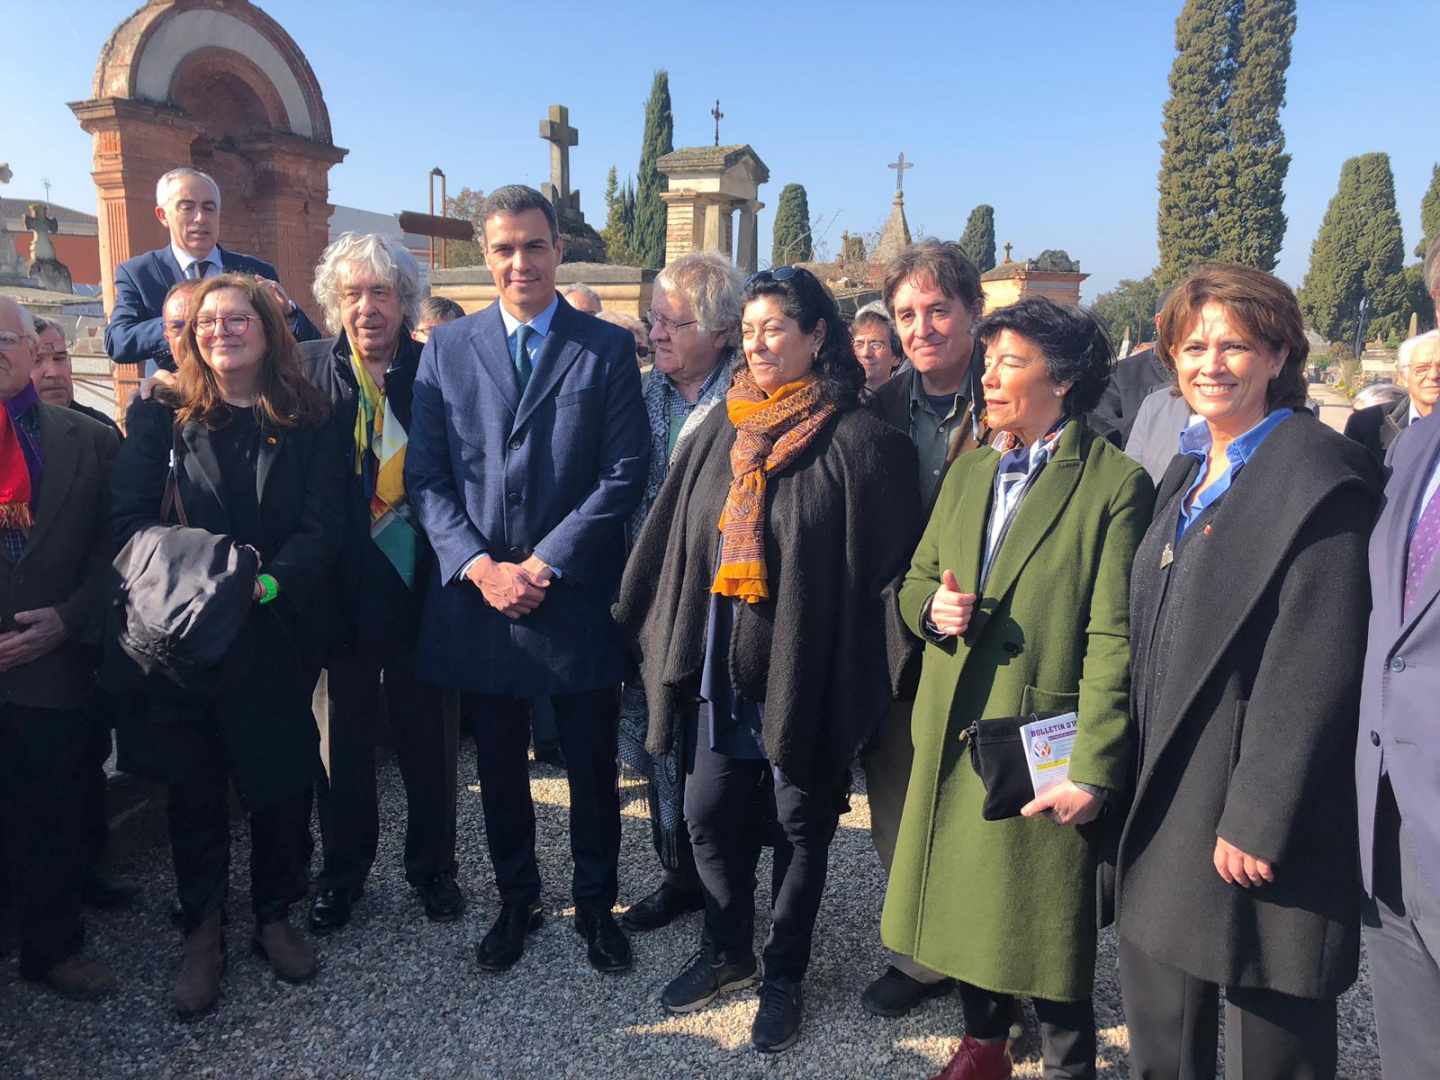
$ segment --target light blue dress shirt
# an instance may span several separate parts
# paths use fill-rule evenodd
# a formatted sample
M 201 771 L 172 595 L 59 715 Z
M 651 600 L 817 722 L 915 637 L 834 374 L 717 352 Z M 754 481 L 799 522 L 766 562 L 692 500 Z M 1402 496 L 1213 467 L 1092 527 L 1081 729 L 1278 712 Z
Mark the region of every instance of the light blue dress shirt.
M 172 254 L 180 268 L 182 278 L 190 278 L 190 266 L 197 262 L 208 264 L 207 268 L 201 271 L 200 277 L 204 278 L 218 275 L 223 272 L 223 265 L 217 245 L 213 247 L 206 256 L 198 260 L 178 247 L 172 242 L 170 246 Z
M 1202 467 L 1182 500 L 1176 534 L 1177 541 L 1198 517 L 1225 494 L 1249 459 L 1273 430 L 1292 415 L 1295 410 L 1282 407 L 1271 412 L 1258 424 L 1232 441 L 1226 449 L 1226 456 L 1229 464 L 1219 478 L 1190 503 L 1191 496 L 1205 480 L 1208 455 L 1212 442 L 1209 425 L 1205 423 L 1193 424 L 1180 434 L 1179 453 L 1198 458 Z
M 529 326 L 531 332 L 527 342 L 527 350 L 533 370 L 550 331 L 551 324 L 558 305 L 558 293 L 548 307 L 524 323 Z M 507 336 L 507 347 L 513 362 L 516 358 L 517 331 L 523 321 L 510 314 L 502 304 L 500 310 L 502 320 Z

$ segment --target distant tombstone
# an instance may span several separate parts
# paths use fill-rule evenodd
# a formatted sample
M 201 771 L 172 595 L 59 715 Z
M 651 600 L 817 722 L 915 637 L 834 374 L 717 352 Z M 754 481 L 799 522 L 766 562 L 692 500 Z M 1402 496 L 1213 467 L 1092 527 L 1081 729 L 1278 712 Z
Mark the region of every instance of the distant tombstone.
M 42 288 L 52 292 L 63 293 L 73 293 L 72 276 L 67 266 L 58 259 L 52 237 L 58 230 L 58 221 L 47 214 L 48 207 L 40 203 L 30 203 L 23 223 L 31 232 L 31 260 L 27 268 L 29 276 L 39 282 Z
M 769 180 L 769 169 L 747 143 L 727 146 L 681 148 L 663 156 L 656 163 L 657 170 L 667 178 L 668 190 L 659 194 L 666 206 L 666 239 L 665 260 L 667 264 L 692 251 L 713 251 L 731 259 L 742 272 L 753 273 L 758 267 L 758 211 L 765 206 L 758 199 L 758 187 Z M 738 240 L 733 218 L 739 212 Z

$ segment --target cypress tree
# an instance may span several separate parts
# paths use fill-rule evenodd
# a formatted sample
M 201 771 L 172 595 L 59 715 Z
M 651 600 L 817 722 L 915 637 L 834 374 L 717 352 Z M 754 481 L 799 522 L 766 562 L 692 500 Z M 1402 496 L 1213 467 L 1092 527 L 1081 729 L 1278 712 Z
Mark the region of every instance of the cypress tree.
M 780 195 L 773 224 L 772 265 L 779 266 L 810 260 L 814 255 L 807 195 L 804 187 L 796 183 L 786 184 Z
M 632 261 L 633 255 L 629 248 L 626 220 L 625 193 L 619 187 L 616 167 L 612 165 L 609 169 L 604 197 L 607 211 L 607 221 L 602 233 L 606 248 L 608 261 L 613 264 L 626 265 Z
M 1359 321 L 1362 298 L 1369 301 L 1366 315 L 1367 335 L 1401 332 L 1409 313 L 1402 265 L 1403 244 L 1389 157 L 1383 153 L 1368 153 L 1347 160 L 1342 167 L 1338 189 L 1330 203 L 1313 246 L 1311 258 L 1299 295 L 1302 312 L 1314 330 L 1332 342 L 1353 343 Z
M 1164 107 L 1164 134 L 1159 178 L 1158 235 L 1161 264 L 1156 273 L 1162 288 L 1175 283 L 1193 264 L 1215 258 L 1217 250 L 1213 225 L 1219 202 L 1219 185 L 1215 161 L 1227 149 L 1222 115 L 1229 84 L 1233 30 L 1232 0 L 1187 0 L 1176 22 L 1176 56 L 1169 76 L 1170 96 Z
M 632 251 L 639 265 L 643 267 L 660 267 L 665 263 L 666 208 L 659 194 L 666 189 L 666 181 L 655 166 L 658 159 L 673 150 L 673 118 L 667 71 L 662 69 L 655 73 L 649 97 L 646 103 L 642 150 L 637 176 L 634 220 L 630 238 Z
M 996 265 L 995 222 L 993 207 L 987 204 L 980 204 L 972 210 L 959 243 L 960 247 L 982 274 Z
M 1434 164 L 1430 184 L 1421 202 L 1421 239 L 1415 251 L 1416 256 L 1423 258 L 1428 245 L 1440 232 L 1440 164 Z
M 1278 115 L 1285 102 L 1286 78 L 1296 21 L 1294 0 L 1244 0 L 1236 25 L 1233 74 L 1222 114 L 1228 148 L 1217 162 L 1215 170 L 1220 177 L 1214 225 L 1216 258 L 1272 271 L 1284 239 L 1286 224 L 1283 187 L 1290 161 Z

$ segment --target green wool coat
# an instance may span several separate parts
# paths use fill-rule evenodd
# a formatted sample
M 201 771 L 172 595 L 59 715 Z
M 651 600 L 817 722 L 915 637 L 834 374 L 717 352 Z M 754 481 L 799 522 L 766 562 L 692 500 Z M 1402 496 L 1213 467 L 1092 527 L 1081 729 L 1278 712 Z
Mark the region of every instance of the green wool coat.
M 885 945 L 935 970 L 992 991 L 1059 1001 L 1082 1000 L 1091 994 L 1096 945 L 1098 828 L 1080 831 L 1043 818 L 986 822 L 981 815 L 984 791 L 961 735 L 972 721 L 1050 710 L 1078 710 L 1080 726 L 1073 753 L 1070 779 L 1108 789 L 1119 813 L 1132 772 L 1133 732 L 1129 708 L 1129 580 L 1132 558 L 1152 516 L 1153 485 L 1141 467 L 1080 422 L 1072 421 L 1017 511 L 982 592 L 978 585 L 999 454 L 987 447 L 964 455 L 951 467 L 901 590 L 900 604 L 905 623 L 922 639 L 921 617 L 946 568 L 954 572 L 963 591 L 982 593 L 966 637 L 926 643 L 912 722 L 914 760 L 880 928 Z

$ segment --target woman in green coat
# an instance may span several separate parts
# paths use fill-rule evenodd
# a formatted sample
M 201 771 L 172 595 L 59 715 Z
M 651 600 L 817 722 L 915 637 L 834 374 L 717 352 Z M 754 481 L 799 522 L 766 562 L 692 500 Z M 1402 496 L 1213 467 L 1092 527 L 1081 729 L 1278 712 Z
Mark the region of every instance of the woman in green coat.
M 1080 420 L 1097 402 L 1110 368 L 1110 345 L 1090 314 L 1033 297 L 993 313 L 975 328 L 986 348 L 984 386 L 987 422 L 1003 435 L 994 445 L 963 456 L 950 469 L 901 591 L 900 604 L 909 628 L 927 642 L 913 719 L 914 761 L 884 908 L 881 936 L 888 947 L 958 980 L 968 1035 L 938 1080 L 999 1080 L 1012 1074 L 1005 1039 L 1014 996 L 1033 997 L 1041 1025 L 1046 1078 L 1094 1076 L 1095 1026 L 1091 998 L 1098 920 L 1096 883 L 1100 833 L 1121 808 L 1131 773 L 1133 735 L 1129 711 L 1128 579 L 1134 553 L 1152 513 L 1153 487 L 1144 471 Z M 1023 815 L 993 822 L 982 818 L 985 789 L 971 762 L 967 728 L 977 720 L 1073 711 L 1079 716 L 1068 779 L 1025 806 Z

